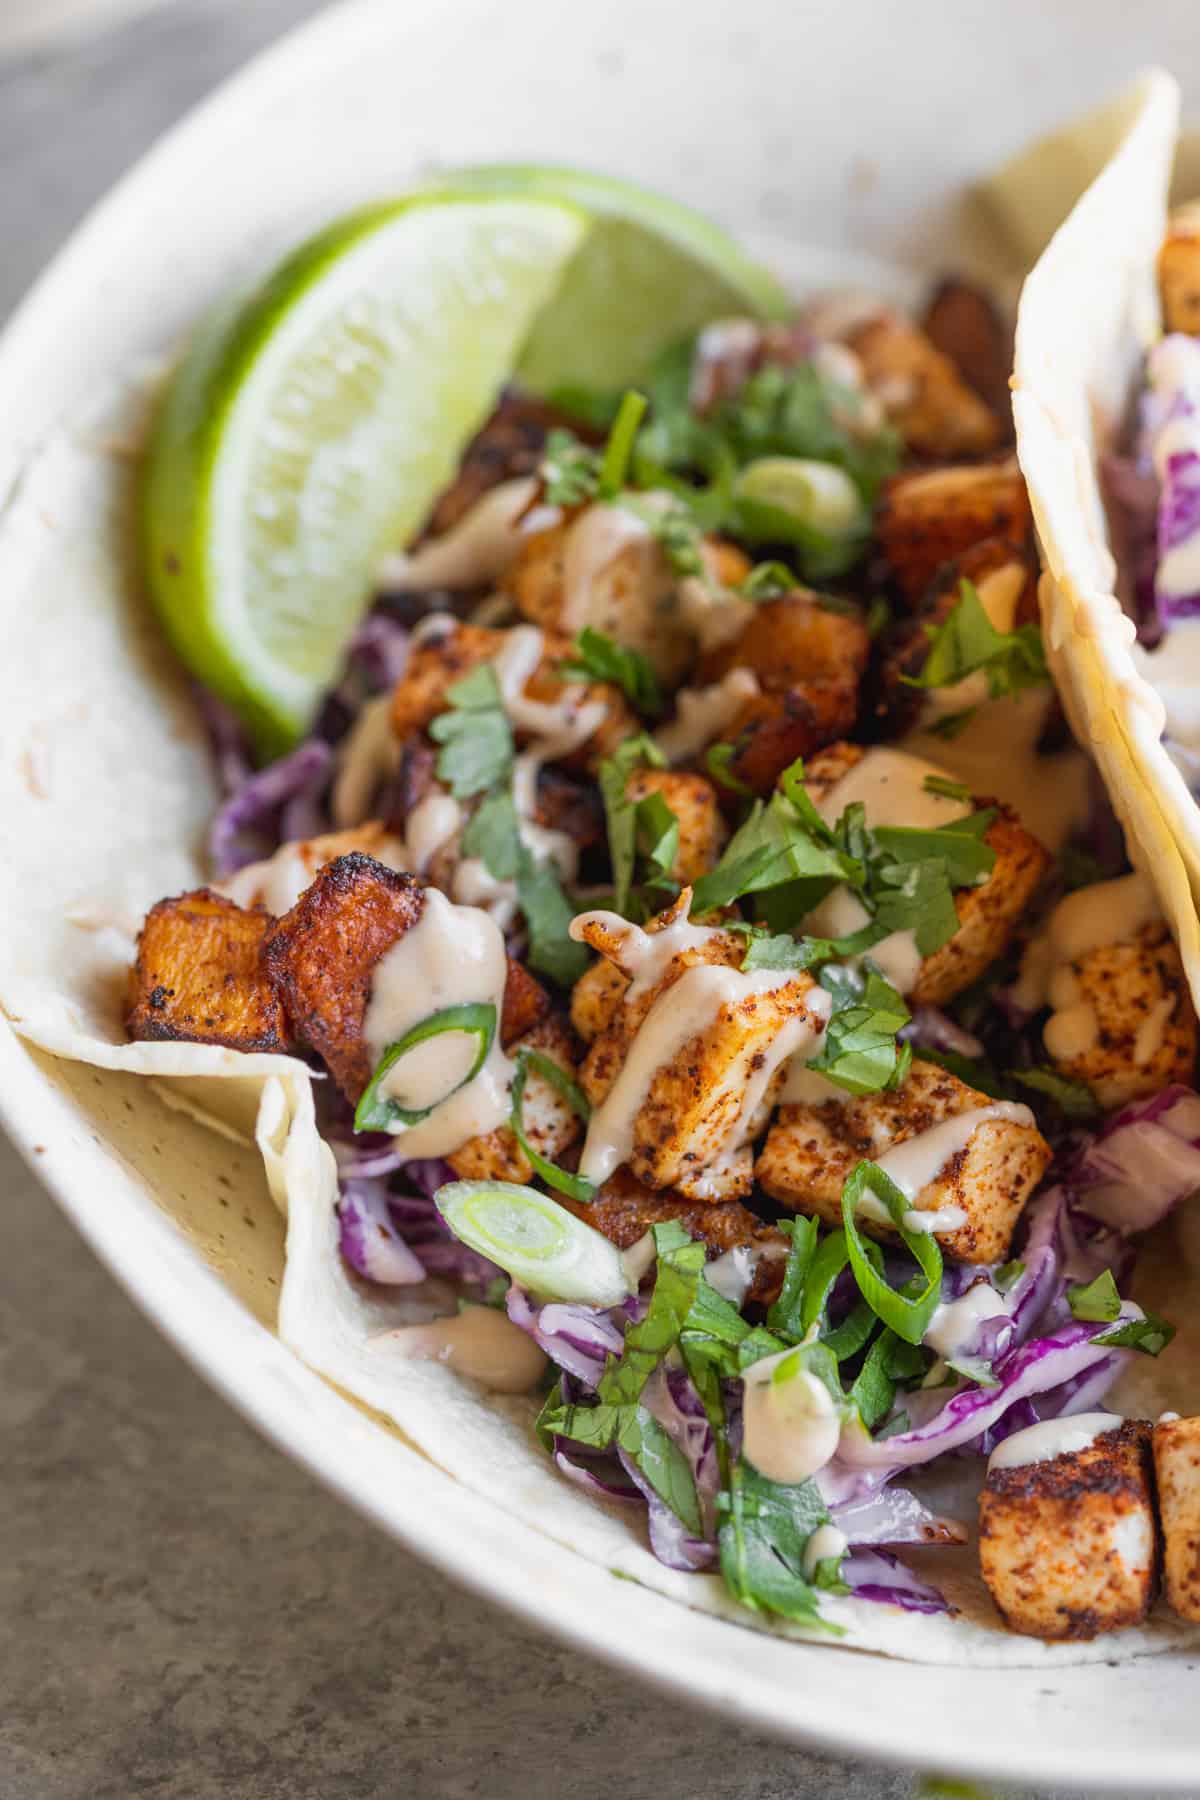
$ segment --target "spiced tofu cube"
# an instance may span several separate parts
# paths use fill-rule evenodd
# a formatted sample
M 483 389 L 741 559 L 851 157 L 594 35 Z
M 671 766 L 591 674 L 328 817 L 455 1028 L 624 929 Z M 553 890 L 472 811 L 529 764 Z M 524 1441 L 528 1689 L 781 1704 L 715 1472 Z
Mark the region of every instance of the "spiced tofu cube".
M 178 1040 L 212 1044 L 243 1051 L 282 1051 L 288 1043 L 287 1017 L 282 999 L 271 983 L 263 957 L 264 944 L 275 920 L 260 908 L 246 909 L 213 890 L 202 889 L 158 902 L 148 913 L 139 935 L 136 961 L 131 973 L 126 1025 L 131 1040 Z
M 581 1135 L 582 1123 L 562 1093 L 533 1067 L 529 1069 L 523 1096 L 521 1116 L 523 1133 L 535 1152 L 553 1162 Z M 447 1157 L 459 1178 L 529 1183 L 536 1173 L 508 1124 L 468 1141 Z M 552 1014 L 506 1047 L 515 1059 L 523 1049 L 538 1051 L 574 1079 L 576 1072 L 574 1041 L 566 1021 Z
M 861 361 L 866 382 L 911 451 L 922 456 L 951 458 L 982 455 L 995 448 L 1003 436 L 1002 424 L 988 405 L 965 383 L 951 359 L 940 352 L 917 326 L 896 312 L 879 312 L 848 333 L 845 340 Z
M 713 784 L 704 776 L 693 773 L 647 768 L 632 771 L 626 785 L 626 798 L 635 804 L 652 795 L 659 795 L 673 814 L 679 829 L 678 845 L 668 873 L 680 886 L 693 884 L 715 867 L 727 840 L 728 834 Z
M 912 1183 L 911 1210 L 939 1219 L 932 1231 L 945 1251 L 962 1262 L 1001 1262 L 1008 1256 L 1014 1229 L 1024 1206 L 1050 1162 L 1052 1152 L 1026 1107 L 998 1104 L 933 1063 L 915 1060 L 903 1085 L 897 1090 L 852 1097 L 812 1071 L 808 1075 L 812 1099 L 779 1106 L 754 1171 L 760 1186 L 777 1201 L 833 1226 L 842 1223 L 841 1190 L 860 1160 L 877 1161 L 905 1145 L 912 1146 L 902 1161 L 904 1176 Z M 896 1238 L 889 1222 L 863 1213 L 858 1222 L 864 1231 L 887 1242 Z M 901 1168 L 884 1166 L 903 1187 Z
M 1051 1004 L 1056 1008 L 1043 1028 L 1043 1041 L 1055 1068 L 1066 1077 L 1087 1083 L 1105 1113 L 1152 1094 L 1174 1083 L 1192 1084 L 1197 1052 L 1197 1021 L 1179 953 L 1166 927 L 1159 923 L 1142 928 L 1137 942 L 1105 945 L 1057 968 L 1052 979 Z
M 1164 1417 L 1154 1426 L 1152 1442 L 1160 1521 L 1163 1539 L 1166 1598 L 1175 1612 L 1187 1620 L 1200 1621 L 1200 1417 L 1172 1418 Z
M 990 1469 L 979 1503 L 980 1560 L 983 1576 L 999 1612 L 1011 1630 L 1049 1641 L 1086 1639 L 1141 1623 L 1147 1614 L 1157 1587 L 1159 1556 L 1153 1504 L 1149 1424 L 1126 1420 L 1082 1448 L 1044 1460 Z
M 1200 205 L 1193 204 L 1179 210 L 1171 219 L 1167 237 L 1159 253 L 1158 274 L 1165 330 L 1200 337 Z
M 875 525 L 888 567 L 905 596 L 913 605 L 925 595 L 943 565 L 956 560 L 984 539 L 997 538 L 1022 548 L 1031 532 L 1031 513 L 1024 480 L 1014 457 L 1002 461 L 968 466 L 940 467 L 899 474 L 883 485 Z
M 320 1055 L 348 1099 L 357 1101 L 373 1073 L 363 1031 L 376 966 L 397 941 L 418 922 L 425 903 L 423 888 L 410 876 L 395 871 L 358 851 L 327 864 L 293 907 L 274 926 L 265 943 L 265 964 L 303 1041 Z

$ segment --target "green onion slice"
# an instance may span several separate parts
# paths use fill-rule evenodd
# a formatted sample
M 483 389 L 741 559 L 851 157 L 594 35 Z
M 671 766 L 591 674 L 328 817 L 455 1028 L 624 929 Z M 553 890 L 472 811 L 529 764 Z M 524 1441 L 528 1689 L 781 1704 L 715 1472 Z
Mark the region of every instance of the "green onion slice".
M 537 1174 L 550 1186 L 581 1204 L 591 1204 L 597 1192 L 596 1185 L 583 1177 L 563 1169 L 536 1151 L 529 1142 L 523 1127 L 523 1097 L 530 1070 L 554 1087 L 580 1118 L 586 1122 L 591 1112 L 590 1104 L 579 1085 L 552 1059 L 535 1049 L 518 1052 L 517 1069 L 511 1088 L 512 1106 L 510 1126 L 521 1150 Z
M 910 1202 L 895 1182 L 880 1167 L 868 1161 L 860 1161 L 842 1189 L 843 1223 L 850 1263 L 861 1294 L 874 1313 L 904 1341 L 919 1345 L 940 1300 L 943 1263 L 941 1249 L 932 1234 L 909 1231 L 902 1222 Z M 855 1212 L 865 1192 L 869 1190 L 883 1202 L 907 1250 L 918 1265 L 925 1282 L 912 1294 L 898 1292 L 887 1284 L 858 1229 Z
M 501 1267 L 516 1281 L 541 1298 L 583 1302 L 602 1307 L 616 1305 L 633 1291 L 619 1251 L 609 1239 L 577 1218 L 549 1196 L 525 1185 L 493 1181 L 466 1181 L 447 1184 L 435 1194 L 435 1202 L 448 1227 L 460 1241 Z
M 495 1039 L 498 1019 L 496 1005 L 491 1002 L 475 1002 L 447 1008 L 432 1014 L 387 1047 L 357 1105 L 354 1122 L 354 1131 L 393 1131 L 397 1125 L 410 1127 L 421 1122 L 455 1093 L 475 1079 L 486 1061 Z M 423 1042 L 447 1032 L 458 1032 L 476 1037 L 478 1046 L 476 1054 L 466 1075 L 444 1095 L 430 1106 L 418 1109 L 405 1108 L 392 1098 L 381 1096 L 380 1087 L 397 1062 Z

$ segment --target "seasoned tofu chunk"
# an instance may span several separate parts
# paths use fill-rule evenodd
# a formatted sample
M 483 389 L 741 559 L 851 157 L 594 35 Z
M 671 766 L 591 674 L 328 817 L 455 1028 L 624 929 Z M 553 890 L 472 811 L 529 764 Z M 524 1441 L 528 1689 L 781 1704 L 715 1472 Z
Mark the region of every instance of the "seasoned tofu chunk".
M 898 474 L 883 485 L 875 526 L 889 570 L 909 602 L 916 603 L 926 592 L 941 568 L 986 538 L 998 537 L 1020 548 L 1026 544 L 1031 532 L 1031 513 L 1024 481 L 1014 456 L 998 462 L 937 468 Z
M 766 1305 L 779 1296 L 789 1247 L 784 1234 L 735 1200 L 716 1203 L 693 1202 L 676 1193 L 655 1191 L 637 1180 L 628 1168 L 621 1168 L 602 1186 L 593 1202 L 586 1205 L 560 1196 L 560 1203 L 626 1251 L 656 1225 L 677 1219 L 693 1238 L 705 1242 L 712 1260 L 736 1251 L 742 1252 L 741 1272 L 748 1282 L 745 1299 Z
M 1164 1568 L 1167 1600 L 1175 1612 L 1187 1620 L 1200 1621 L 1200 1417 L 1170 1419 L 1165 1417 L 1154 1426 L 1152 1443 L 1159 1511 L 1164 1547 Z
M 501 1045 L 507 1049 L 513 1042 L 526 1036 L 549 1015 L 551 1004 L 548 992 L 533 974 L 514 958 L 509 957 L 500 1024 Z
M 718 985 L 694 978 L 710 964 L 740 971 L 745 945 L 735 933 L 687 926 L 688 937 L 673 937 L 674 953 L 639 974 L 589 1050 L 581 1069 L 581 1082 L 594 1109 L 600 1107 L 629 1063 L 644 1071 L 646 1081 L 635 1090 L 631 1104 L 629 1165 L 635 1177 L 654 1189 L 674 1188 L 690 1199 L 715 1201 L 739 1198 L 752 1186 L 751 1139 L 760 1131 L 785 1072 L 776 1047 L 780 1041 L 794 1043 L 822 1031 L 824 1007 L 814 1011 L 806 1004 L 815 987 L 810 976 L 800 972 L 769 987 L 749 975 Z M 599 916 L 584 920 L 583 939 L 630 967 L 628 949 L 636 942 L 642 955 L 655 935 L 629 928 L 615 937 Z M 696 1031 L 678 1042 L 679 1019 L 690 1022 L 695 1008 Z M 681 919 L 677 908 L 665 916 L 670 925 Z
M 136 961 L 131 971 L 125 1026 L 132 1040 L 178 1040 L 212 1044 L 243 1051 L 282 1051 L 288 1044 L 287 1018 L 281 996 L 273 988 L 263 961 L 264 944 L 274 922 L 270 914 L 258 908 L 245 909 L 210 888 L 159 901 L 148 913 L 139 935 Z
M 810 1073 L 811 1100 L 779 1106 L 756 1164 L 755 1177 L 765 1192 L 777 1201 L 833 1226 L 842 1223 L 841 1189 L 861 1159 L 876 1161 L 905 1145 L 909 1154 L 883 1166 L 898 1182 L 913 1181 L 912 1209 L 939 1217 L 933 1232 L 946 1253 L 963 1262 L 988 1263 L 1006 1260 L 1019 1216 L 1050 1162 L 1052 1153 L 1026 1108 L 1001 1107 L 936 1064 L 916 1059 L 901 1088 L 857 1097 Z M 883 1241 L 895 1241 L 892 1224 L 863 1213 L 861 1229 Z
M 807 758 L 852 730 L 858 710 L 858 682 L 849 678 L 816 678 L 806 683 L 775 692 L 764 692 L 747 698 L 734 721 L 721 736 L 734 747 L 728 765 L 730 775 L 757 796 L 771 792 L 780 774 L 798 758 Z
M 1012 436 L 1009 382 L 1013 363 L 1013 332 L 1011 320 L 1005 318 L 985 290 L 961 278 L 949 277 L 940 283 L 921 322 L 925 335 L 937 350 L 949 358 L 968 385 L 984 400 L 1000 421 L 1005 438 Z
M 1003 428 L 989 406 L 964 382 L 953 362 L 938 350 L 915 324 L 897 313 L 884 310 L 851 329 L 844 340 L 862 364 L 866 382 L 911 451 L 927 457 L 955 458 L 985 454 L 1000 442 Z
M 581 1135 L 582 1123 L 552 1083 L 530 1068 L 522 1100 L 522 1128 L 534 1151 L 553 1162 Z M 473 1138 L 447 1158 L 459 1178 L 529 1183 L 535 1172 L 509 1126 L 504 1125 L 483 1136 Z M 515 1059 L 522 1049 L 537 1050 L 573 1077 L 576 1073 L 575 1048 L 566 1020 L 551 1015 L 505 1047 Z
M 326 865 L 291 910 L 275 923 L 263 947 L 267 970 L 303 1040 L 322 1057 L 346 1097 L 357 1102 L 372 1074 L 363 1028 L 374 972 L 380 959 L 420 919 L 425 893 L 416 881 L 357 851 Z
M 530 534 L 506 579 L 508 591 L 522 615 L 547 630 L 572 637 L 586 625 L 606 633 L 622 645 L 646 654 L 662 682 L 672 686 L 682 678 L 695 650 L 694 630 L 681 596 L 681 578 L 672 567 L 658 538 L 639 529 L 635 517 L 619 508 L 597 504 L 544 531 Z M 702 552 L 710 580 L 721 586 L 736 586 L 750 569 L 748 559 L 735 547 L 710 539 Z
M 1055 1009 L 1043 1029 L 1043 1042 L 1056 1069 L 1063 1075 L 1087 1084 L 1106 1113 L 1176 1082 L 1192 1084 L 1197 1050 L 1197 1021 L 1178 950 L 1164 924 L 1144 926 L 1136 943 L 1118 943 L 1095 949 L 1056 970 L 1051 982 L 1050 1002 Z
M 1174 214 L 1158 257 L 1158 275 L 1165 331 L 1200 336 L 1200 204 L 1193 203 Z
M 990 1470 L 979 1501 L 980 1560 L 983 1577 L 1007 1626 L 1017 1632 L 1051 1641 L 1085 1639 L 1138 1624 L 1148 1613 L 1158 1581 L 1158 1544 L 1153 1508 L 1149 1425 L 1140 1421 L 1128 1421 L 1096 1438 L 1088 1447 L 1044 1460 Z
M 626 798 L 635 803 L 653 794 L 659 794 L 674 814 L 679 826 L 678 848 L 669 872 L 672 879 L 681 885 L 691 885 L 716 866 L 728 837 L 728 831 L 720 810 L 714 785 L 705 777 L 694 773 L 645 768 L 632 771 L 626 785 Z
M 571 1022 L 578 1035 L 586 1043 L 591 1044 L 609 1024 L 621 1004 L 629 979 L 611 962 L 602 956 L 579 978 L 572 991 L 570 1005 Z
M 340 856 L 359 851 L 396 870 L 404 869 L 404 841 L 389 832 L 381 821 L 373 820 L 349 829 L 304 840 L 286 842 L 269 858 L 245 866 L 214 887 L 244 907 L 263 907 L 277 917 L 289 910 L 323 867 Z
M 914 615 L 897 622 L 882 639 L 873 708 L 887 737 L 899 736 L 915 726 L 929 702 L 927 695 L 904 680 L 921 675 L 932 647 L 928 628 L 942 626 L 961 602 L 963 581 L 971 582 L 989 620 L 998 631 L 1008 632 L 1038 619 L 1038 564 L 1031 546 L 1017 547 L 1001 536 L 980 541 L 941 569 Z M 956 698 L 952 688 L 946 699 Z
M 1049 868 L 1052 859 L 1039 841 L 1024 829 L 1012 808 L 976 796 L 970 803 L 977 809 L 995 806 L 996 816 L 983 837 L 997 858 L 990 876 L 977 886 L 957 889 L 953 898 L 960 926 L 952 938 L 923 960 L 908 996 L 919 1005 L 941 1006 L 971 984 L 1003 953 Z M 834 786 L 869 753 L 856 744 L 838 743 L 821 752 L 806 765 L 806 785 L 819 806 Z

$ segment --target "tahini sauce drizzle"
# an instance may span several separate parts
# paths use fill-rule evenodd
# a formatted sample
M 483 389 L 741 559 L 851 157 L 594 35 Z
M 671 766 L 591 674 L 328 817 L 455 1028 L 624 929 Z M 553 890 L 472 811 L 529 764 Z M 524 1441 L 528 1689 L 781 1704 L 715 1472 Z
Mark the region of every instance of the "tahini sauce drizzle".
M 479 909 L 452 904 L 438 889 L 427 889 L 420 919 L 377 963 L 364 1020 L 364 1039 L 372 1068 L 376 1068 L 389 1046 L 430 1015 L 451 1006 L 490 1001 L 501 1014 L 507 969 L 504 941 L 498 924 Z M 476 1039 L 461 1033 L 444 1033 L 427 1040 L 396 1064 L 379 1092 L 412 1108 L 434 1105 L 429 1117 L 412 1126 L 395 1128 L 412 1158 L 448 1155 L 471 1138 L 488 1133 L 507 1119 L 513 1066 L 501 1048 L 498 1030 L 485 1064 L 471 1082 L 435 1105 L 464 1075 L 477 1050 Z
M 1071 965 L 1094 950 L 1113 944 L 1135 942 L 1141 929 L 1162 917 L 1152 886 L 1143 875 L 1137 873 L 1078 889 L 1058 903 L 1026 950 L 1012 997 L 1028 1013 L 1049 1005 L 1054 1009 L 1042 1032 L 1046 1048 L 1054 1059 L 1068 1061 L 1089 1051 L 1097 1042 L 1099 1023 Z M 1175 1001 L 1169 995 L 1167 1004 L 1146 1018 L 1134 1051 L 1139 1060 L 1148 1061 L 1157 1049 Z
M 1088 1448 L 1101 1436 L 1120 1427 L 1125 1422 L 1121 1416 L 1105 1412 L 1091 1412 L 1041 1422 L 1007 1437 L 991 1452 L 988 1464 L 989 1472 L 1047 1461 Z
M 456 590 L 488 585 L 503 576 L 516 558 L 525 537 L 560 521 L 560 509 L 542 506 L 528 510 L 538 491 L 537 477 L 529 476 L 504 482 L 486 491 L 451 529 L 409 554 L 387 558 L 379 574 L 382 587 L 389 591 Z
M 509 1394 L 525 1393 L 539 1383 L 548 1359 L 534 1340 L 493 1306 L 467 1305 L 456 1315 L 398 1329 L 373 1340 L 380 1346 L 393 1347 L 409 1358 L 442 1362 L 493 1392 Z

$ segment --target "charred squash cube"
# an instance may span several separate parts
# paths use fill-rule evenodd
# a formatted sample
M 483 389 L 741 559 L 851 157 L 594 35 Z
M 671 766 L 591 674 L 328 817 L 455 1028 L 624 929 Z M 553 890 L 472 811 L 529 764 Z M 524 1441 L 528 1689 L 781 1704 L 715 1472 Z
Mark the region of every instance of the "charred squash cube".
M 246 909 L 207 888 L 158 902 L 148 913 L 139 935 L 137 957 L 131 976 L 126 1025 L 131 1040 L 178 1040 L 212 1044 L 243 1051 L 282 1051 L 288 1040 L 287 1018 L 281 998 L 274 990 L 263 961 L 264 943 L 275 921 L 264 909 Z
M 1025 484 L 1015 457 L 1000 461 L 967 466 L 939 467 L 896 475 L 883 486 L 875 523 L 886 562 L 900 589 L 912 604 L 921 599 L 944 564 L 953 561 L 984 539 L 997 537 L 1016 546 L 1024 546 L 1031 530 L 1031 513 Z
M 302 1040 L 321 1056 L 347 1098 L 357 1101 L 372 1073 L 363 1028 L 375 967 L 388 950 L 418 922 L 424 905 L 424 891 L 412 877 L 394 871 L 359 851 L 329 862 L 289 912 L 277 922 L 267 938 L 264 951 L 266 967 Z
M 1142 1421 L 1125 1421 L 1087 1446 L 1046 1460 L 990 1469 L 979 1503 L 980 1560 L 983 1577 L 1005 1622 L 1013 1631 L 1050 1641 L 1089 1639 L 1101 1633 L 1135 1626 L 1145 1617 L 1158 1585 L 1159 1555 L 1152 1494 L 1150 1427 Z

